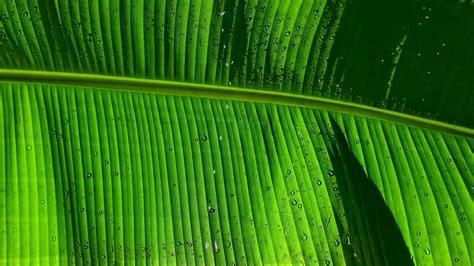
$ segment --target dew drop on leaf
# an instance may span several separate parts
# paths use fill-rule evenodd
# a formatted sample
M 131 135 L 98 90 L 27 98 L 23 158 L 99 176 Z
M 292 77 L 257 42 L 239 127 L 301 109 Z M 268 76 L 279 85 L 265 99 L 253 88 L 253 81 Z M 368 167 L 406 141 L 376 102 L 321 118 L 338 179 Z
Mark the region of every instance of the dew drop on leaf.
M 335 171 L 333 170 L 328 170 L 327 174 L 330 176 L 334 176 L 335 175 Z
M 321 180 L 317 180 L 317 185 L 320 186 L 322 185 L 322 181 Z
M 294 207 L 295 206 L 298 204 L 296 200 L 292 200 L 291 203 Z
M 302 240 L 305 241 L 309 238 L 308 237 L 306 233 L 303 233 Z
M 430 255 L 431 254 L 431 250 L 429 248 L 425 248 L 425 250 L 424 248 L 425 254 Z
M 215 209 L 210 206 L 208 206 L 208 212 L 210 213 L 214 213 L 215 211 Z

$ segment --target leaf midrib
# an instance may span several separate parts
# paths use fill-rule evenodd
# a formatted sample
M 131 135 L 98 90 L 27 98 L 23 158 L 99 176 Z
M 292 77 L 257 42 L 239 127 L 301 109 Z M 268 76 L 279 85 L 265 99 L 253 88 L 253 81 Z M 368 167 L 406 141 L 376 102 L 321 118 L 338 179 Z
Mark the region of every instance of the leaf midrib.
M 163 94 L 169 95 L 199 97 L 224 100 L 232 100 L 261 103 L 285 105 L 352 114 L 428 129 L 469 138 L 474 138 L 474 129 L 389 110 L 355 103 L 320 97 L 273 91 L 251 89 L 236 87 L 230 87 L 202 84 L 157 80 L 135 78 L 88 74 L 42 71 L 0 69 L 0 81 L 7 82 L 38 83 L 56 85 L 87 87 L 97 89 L 112 89 L 124 91 Z

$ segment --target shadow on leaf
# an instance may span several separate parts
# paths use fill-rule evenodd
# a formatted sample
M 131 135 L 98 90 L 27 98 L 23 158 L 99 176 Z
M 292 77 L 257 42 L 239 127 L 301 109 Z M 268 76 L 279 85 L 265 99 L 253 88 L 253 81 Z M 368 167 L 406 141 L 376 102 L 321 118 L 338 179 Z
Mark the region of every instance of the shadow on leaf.
M 334 137 L 332 143 L 332 151 L 330 154 L 334 169 L 336 175 L 348 225 L 342 243 L 344 248 L 344 252 L 347 260 L 359 265 L 413 265 L 408 248 L 393 215 L 384 200 L 381 194 L 373 181 L 369 179 L 364 171 L 362 166 L 350 149 L 339 126 L 331 119 L 332 127 L 334 131 Z M 339 226 L 341 225 L 340 221 L 337 221 Z

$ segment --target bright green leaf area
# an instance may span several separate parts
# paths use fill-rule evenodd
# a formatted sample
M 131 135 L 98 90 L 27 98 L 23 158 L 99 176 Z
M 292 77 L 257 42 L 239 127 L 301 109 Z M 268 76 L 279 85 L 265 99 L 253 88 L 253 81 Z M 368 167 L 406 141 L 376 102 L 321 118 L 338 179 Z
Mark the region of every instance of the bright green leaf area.
M 429 265 L 473 265 L 474 247 L 474 144 L 473 131 L 474 95 L 472 70 L 474 65 L 474 5 L 468 1 L 425 1 L 227 0 L 97 0 L 17 0 L 0 2 L 0 265 L 161 264 L 214 264 Z

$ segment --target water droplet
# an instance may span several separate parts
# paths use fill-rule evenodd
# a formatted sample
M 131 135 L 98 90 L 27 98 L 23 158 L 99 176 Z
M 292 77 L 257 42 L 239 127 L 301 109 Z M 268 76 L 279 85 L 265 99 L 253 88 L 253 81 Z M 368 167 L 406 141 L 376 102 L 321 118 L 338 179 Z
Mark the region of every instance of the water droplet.
M 331 263 L 329 260 L 325 260 L 325 264 L 328 265 L 332 264 Z
M 444 208 L 448 208 L 448 204 L 446 204 L 445 203 Z
M 292 195 L 295 195 L 295 191 L 291 191 L 290 194 L 290 195 L 294 196 Z
M 451 162 L 452 160 L 453 159 L 449 158 L 448 157 L 447 162 Z
M 456 232 L 456 236 L 459 236 L 460 234 L 460 232 Z
M 294 207 L 295 206 L 298 204 L 296 200 L 292 200 L 291 203 Z
M 118 176 L 120 174 L 118 173 L 120 172 L 116 171 L 114 173 L 115 176 Z
M 289 31 L 288 31 L 286 32 L 286 36 L 288 36 L 292 33 Z
M 225 11 L 221 11 L 219 14 L 221 17 L 225 15 Z
M 309 238 L 308 237 L 306 233 L 303 233 L 302 240 L 305 241 Z
M 109 163 L 109 160 L 105 160 L 105 164 L 108 165 L 109 165 L 110 161 Z
M 32 146 L 31 145 L 27 145 L 26 149 L 28 150 L 26 151 L 31 151 L 32 150 Z
M 121 227 L 120 229 L 120 226 L 117 226 L 116 229 L 116 231 L 120 231 Z
M 210 213 L 214 213 L 215 211 L 216 210 L 209 205 L 208 208 L 208 212 Z
M 174 150 L 173 149 L 171 146 L 169 149 L 170 152 Z
M 82 207 L 80 209 L 81 212 L 84 212 L 86 210 L 84 209 L 86 208 Z
M 269 185 L 268 187 L 267 185 L 266 190 L 269 191 L 270 189 Z
M 146 252 L 147 250 L 148 252 L 148 248 L 146 247 L 142 247 L 142 251 Z
M 207 135 L 203 135 L 203 137 L 201 138 L 203 141 L 207 141 L 208 139 Z
M 52 241 L 56 241 L 56 237 L 54 235 L 52 238 Z
M 322 181 L 321 180 L 317 180 L 317 185 L 320 186 L 322 185 Z
M 417 232 L 416 234 L 417 236 L 421 236 L 421 232 Z
M 455 258 L 455 262 L 459 262 L 461 260 L 459 258 Z
M 333 170 L 328 170 L 327 174 L 330 176 L 334 176 L 335 175 L 335 171 Z
M 302 208 L 302 204 L 298 204 L 298 208 Z
M 45 203 L 45 200 L 41 200 L 40 203 L 43 204 Z
M 425 248 L 425 250 L 424 248 L 425 254 L 430 255 L 431 254 L 431 250 L 429 248 Z
M 427 197 L 428 195 L 428 193 L 424 193 L 424 196 Z
M 92 173 L 90 172 L 87 173 L 87 178 L 91 178 L 92 177 Z

